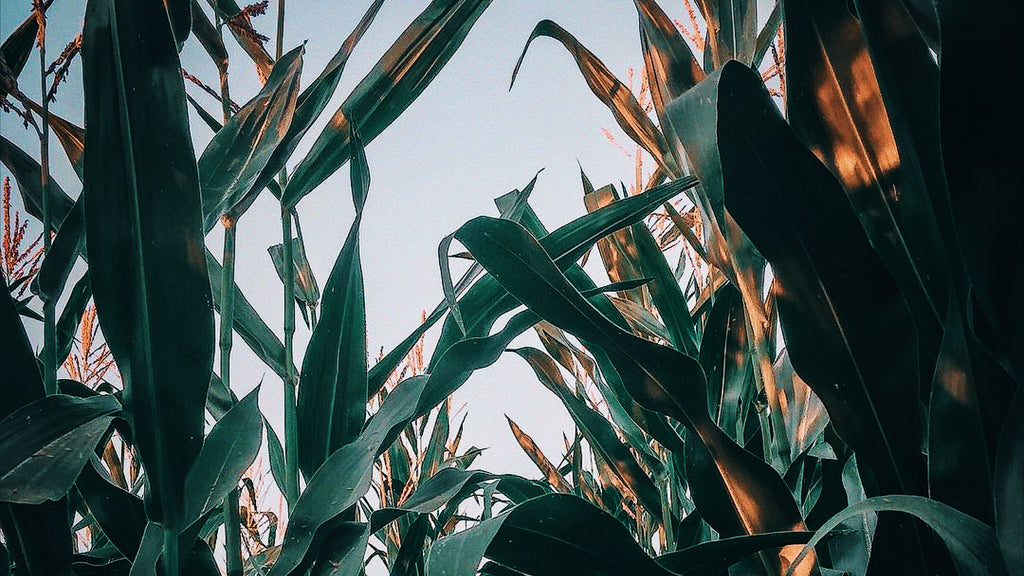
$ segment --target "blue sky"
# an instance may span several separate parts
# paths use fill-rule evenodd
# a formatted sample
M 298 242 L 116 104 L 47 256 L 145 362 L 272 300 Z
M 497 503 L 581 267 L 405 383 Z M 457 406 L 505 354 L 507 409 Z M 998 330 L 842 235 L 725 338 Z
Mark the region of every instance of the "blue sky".
M 635 9 L 631 0 L 564 2 L 497 0 L 485 11 L 459 51 L 418 100 L 366 150 L 372 178 L 361 238 L 366 295 L 369 348 L 373 357 L 382 346 L 387 351 L 418 325 L 421 310 L 431 310 L 442 297 L 436 253 L 440 239 L 477 214 L 496 214 L 492 199 L 514 188 L 520 188 L 544 168 L 530 201 L 550 229 L 584 213 L 577 161 L 581 163 L 595 185 L 632 180 L 633 161 L 605 138 L 603 128 L 629 149 L 633 148 L 600 102 L 590 94 L 570 55 L 557 42 L 543 37 L 533 44 L 511 93 L 508 89 L 512 69 L 535 23 L 549 17 L 573 33 L 625 81 L 629 67 L 642 68 Z M 463 448 L 473 445 L 491 447 L 475 464 L 490 471 L 538 475 L 512 438 L 502 414 L 509 414 L 553 459 L 562 452 L 561 430 L 571 430 L 571 421 L 559 402 L 539 385 L 524 361 L 508 354 L 493 367 L 479 372 L 454 397 L 454 407 L 469 404 Z M 238 283 L 268 324 L 281 334 L 281 287 L 265 248 L 281 241 L 277 205 L 267 193 L 239 223 Z M 285 50 L 307 41 L 303 77 L 314 78 L 367 8 L 369 1 L 292 0 L 288 3 Z M 309 260 L 322 287 L 353 218 L 346 167 L 298 204 Z M 411 20 L 428 4 L 427 0 L 388 0 L 347 65 L 334 100 L 288 164 L 297 164 L 337 106 Z M 265 378 L 261 404 L 280 431 L 280 381 L 238 341 L 233 358 L 233 384 L 241 394 Z M 57 0 L 50 10 L 48 53 L 54 57 L 81 28 L 84 0 Z M 231 40 L 231 96 L 241 104 L 259 90 L 254 68 Z M 81 125 L 81 67 L 76 62 L 52 109 Z M 211 85 L 217 85 L 214 67 L 193 39 L 182 52 L 182 66 Z M 30 0 L 6 0 L 0 4 L 0 33 L 4 38 L 30 13 Z M 0 115 L 2 133 L 36 157 L 39 146 L 13 115 Z M 81 188 L 56 144 L 51 149 L 56 180 L 73 196 Z M 35 53 L 20 83 L 27 94 L 38 95 Z M 266 15 L 256 18 L 255 27 L 273 37 L 276 24 L 276 1 Z M 195 116 L 192 123 L 198 156 L 211 134 Z M 189 92 L 212 111 L 219 110 L 215 101 L 189 85 Z M 298 360 L 310 334 L 300 325 L 296 339 Z M 207 239 L 213 253 L 220 254 L 221 236 L 216 230 Z M 671 16 L 681 17 L 681 4 L 665 3 Z M 437 334 L 427 336 L 428 354 Z

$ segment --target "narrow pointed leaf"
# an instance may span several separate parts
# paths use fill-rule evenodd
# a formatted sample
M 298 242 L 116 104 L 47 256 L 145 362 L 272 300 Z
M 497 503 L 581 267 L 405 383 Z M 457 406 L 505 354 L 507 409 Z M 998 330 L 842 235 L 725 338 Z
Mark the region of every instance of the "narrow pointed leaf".
M 35 44 L 38 28 L 38 20 L 34 14 L 30 14 L 4 41 L 0 47 L 0 52 L 7 70 L 0 71 L 5 77 L 8 70 L 13 76 L 8 80 L 15 83 L 27 63 Z M 4 87 L 8 79 L 4 78 L 4 81 L 0 81 L 0 97 L 6 97 L 8 93 Z
M 300 46 L 287 53 L 276 63 L 270 76 L 260 92 L 233 115 L 223 128 L 218 131 L 198 160 L 198 166 L 203 203 L 204 229 L 211 230 L 222 214 L 230 212 L 233 217 L 241 216 L 233 210 L 242 200 L 266 165 L 277 146 L 285 136 L 292 119 L 298 94 L 304 47 Z
M 607 463 L 623 486 L 632 491 L 638 502 L 647 509 L 649 514 L 660 521 L 662 514 L 660 496 L 658 489 L 630 451 L 618 438 L 611 424 L 572 393 L 562 380 L 557 368 L 552 359 L 532 347 L 512 350 L 528 362 L 542 384 L 556 395 L 563 403 L 591 446 Z
M 296 168 L 281 199 L 286 206 L 293 206 L 346 162 L 353 151 L 349 136 L 351 128 L 356 129 L 367 145 L 388 126 L 420 95 L 460 46 L 479 16 L 489 4 L 491 0 L 433 0 L 395 42 L 346 99 L 313 145 L 312 149 Z
M 571 285 L 533 237 L 519 225 L 511 222 L 480 217 L 469 221 L 455 235 L 508 290 L 537 313 L 554 324 L 602 347 L 609 356 L 630 394 L 643 406 L 674 418 L 696 432 L 704 445 L 698 451 L 698 457 L 708 458 L 727 490 L 728 498 L 724 504 L 748 533 L 801 529 L 804 523 L 788 489 L 771 467 L 737 445 L 716 426 L 707 413 L 705 377 L 697 361 L 669 348 L 638 338 L 616 326 L 589 304 Z
M 709 40 L 708 47 L 716 70 L 728 61 L 734 59 L 749 63 L 753 54 L 757 20 L 756 14 L 757 4 L 756 0 L 697 0 L 701 13 L 707 23 Z
M 84 196 L 80 196 L 75 203 L 60 227 L 48 250 L 37 274 L 33 280 L 34 290 L 44 300 L 58 300 L 63 292 L 65 285 L 80 252 L 84 251 L 85 230 L 84 213 Z
M 38 162 L 0 134 L 0 160 L 14 176 L 23 199 L 25 211 L 42 222 L 42 204 L 41 171 Z M 51 180 L 48 187 L 53 228 L 55 232 L 73 207 L 74 202 L 62 189 L 59 184 Z
M 903 299 L 853 214 L 841 185 L 796 138 L 781 117 L 757 74 L 741 64 L 731 62 L 694 91 L 675 102 L 670 113 L 713 126 L 717 137 L 710 140 L 721 160 L 723 186 L 727 208 L 771 263 L 775 274 L 774 292 L 789 353 L 796 371 L 824 402 L 838 433 L 860 454 L 859 462 L 872 468 L 882 491 L 923 491 L 924 467 L 920 452 L 920 426 L 917 419 L 916 350 L 913 325 Z
M 148 473 L 147 508 L 150 518 L 180 528 L 185 477 L 200 449 L 206 397 L 213 362 L 213 314 L 209 278 L 203 251 L 203 233 L 198 176 L 188 128 L 187 113 L 175 42 L 161 2 L 156 1 L 89 0 L 83 42 L 87 136 L 89 149 L 85 170 L 86 215 L 91 281 L 102 330 L 125 381 L 126 403 L 139 452 Z
M 365 301 L 359 242 L 359 232 L 369 179 L 365 156 L 359 147 L 351 167 L 356 216 L 326 284 L 320 318 L 312 334 L 303 359 L 297 401 L 300 469 L 310 478 L 331 454 L 357 437 L 364 424 L 366 415 L 367 381 Z
M 679 551 L 665 554 L 656 558 L 660 565 L 681 575 L 711 573 L 716 570 L 724 570 L 739 561 L 758 552 L 787 545 L 804 544 L 812 537 L 814 533 L 803 531 L 780 532 L 741 536 L 703 542 Z
M 532 438 L 527 434 L 510 418 L 506 415 L 506 419 L 515 438 L 524 452 L 531 459 L 541 472 L 548 484 L 558 491 L 566 493 L 572 493 L 572 488 L 547 457 L 543 453 Z
M 292 120 L 285 135 L 246 196 L 257 194 L 276 177 L 294 152 L 303 136 L 318 118 L 332 97 L 351 53 L 373 21 L 384 0 L 374 0 L 361 19 L 317 78 L 304 89 L 298 97 Z
M 880 255 L 907 299 L 922 332 L 939 332 L 948 286 L 948 274 L 942 240 L 929 198 L 924 190 L 908 184 L 907 175 L 914 169 L 903 165 L 860 24 L 842 0 L 811 2 L 804 0 L 786 0 L 783 4 L 786 23 L 786 48 L 787 116 L 791 125 L 804 142 L 842 182 L 873 247 Z
M 185 481 L 186 488 L 184 522 L 189 524 L 220 504 L 237 486 L 242 475 L 256 459 L 262 440 L 262 420 L 257 403 L 259 386 L 226 413 L 214 426 L 204 441 L 203 447 Z
M 118 550 L 129 560 L 134 560 L 141 544 L 146 524 L 146 518 L 142 499 L 111 483 L 101 471 L 99 462 L 91 462 L 84 467 L 76 482 L 77 487 L 103 533 Z

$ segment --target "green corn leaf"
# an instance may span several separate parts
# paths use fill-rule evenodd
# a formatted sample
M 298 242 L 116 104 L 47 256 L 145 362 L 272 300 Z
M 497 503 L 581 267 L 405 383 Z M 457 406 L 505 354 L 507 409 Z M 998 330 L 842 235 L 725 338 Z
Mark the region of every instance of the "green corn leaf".
M 664 12 L 654 0 L 634 0 L 639 15 L 641 44 L 643 51 L 646 73 L 653 105 L 665 138 L 674 138 L 674 132 L 669 129 L 669 121 L 665 113 L 665 107 L 672 100 L 704 79 L 704 72 L 673 21 Z M 675 154 L 675 146 L 671 146 L 671 153 Z M 678 165 L 681 158 L 673 157 Z
M 95 446 L 121 408 L 120 403 L 112 396 L 102 395 L 84 399 L 58 394 L 41 398 L 21 408 L 0 421 L 0 453 L 4 454 L 0 468 L 0 501 L 23 504 L 39 504 L 48 500 L 58 500 L 64 496 L 87 461 Z
M 257 405 L 259 388 L 257 387 L 227 412 L 214 426 L 204 441 L 203 446 L 185 481 L 186 488 L 184 522 L 190 524 L 221 503 L 237 486 L 242 475 L 255 460 L 261 444 L 263 421 Z
M 530 36 L 513 72 L 510 88 L 514 82 L 524 58 L 533 40 L 541 36 L 549 37 L 560 42 L 573 57 L 593 94 L 608 107 L 617 123 L 630 138 L 645 150 L 670 174 L 674 174 L 678 171 L 670 154 L 663 135 L 646 114 L 630 90 L 610 72 L 600 59 L 580 43 L 573 35 L 551 20 L 544 20 L 537 24 Z
M 31 576 L 46 575 L 71 576 L 72 536 L 68 519 L 68 502 L 63 498 L 56 502 L 45 502 L 35 506 L 0 503 L 0 525 L 5 535 L 14 535 L 21 549 L 16 551 L 25 564 Z M 0 274 L 0 285 L 3 289 L 0 295 L 0 336 L 5 344 L 0 347 L 0 361 L 4 367 L 0 372 L 0 390 L 5 391 L 0 397 L 0 417 L 5 419 L 18 410 L 44 397 L 42 378 L 15 302 L 11 297 L 4 278 Z M 6 461 L 6 454 L 0 461 Z
M 86 465 L 76 481 L 76 487 L 84 499 L 100 528 L 113 545 L 128 559 L 134 561 L 141 545 L 146 524 L 144 505 L 142 499 L 111 483 L 102 471 L 102 465 L 95 461 Z
M 575 573 L 596 574 L 671 575 L 668 571 L 644 553 L 620 522 L 596 507 L 573 495 L 551 494 L 529 500 L 496 517 L 484 521 L 465 531 L 437 540 L 429 549 L 426 561 L 427 575 L 472 576 L 485 557 L 524 573 L 540 575 L 555 575 Z
M 264 429 L 267 435 L 268 448 L 268 456 L 272 475 L 274 480 L 279 488 L 284 486 L 285 477 L 285 460 L 283 446 L 277 434 L 266 418 L 264 418 Z
M 312 149 L 296 168 L 284 192 L 282 203 L 291 207 L 348 161 L 353 150 L 349 138 L 350 126 L 354 127 L 367 144 L 375 138 L 388 126 L 421 94 L 462 43 L 479 16 L 490 5 L 490 0 L 433 0 L 395 42 L 346 99 L 314 143 Z
M 189 35 L 192 21 L 190 0 L 164 0 L 164 5 L 171 24 L 172 31 L 179 51 Z
M 147 511 L 150 518 L 173 530 L 181 527 L 185 477 L 201 448 L 204 412 L 214 353 L 212 301 L 203 244 L 202 216 L 198 174 L 188 129 L 187 112 L 175 43 L 163 6 L 156 1 L 89 0 L 83 37 L 83 59 L 89 150 L 85 168 L 87 246 L 89 250 L 90 277 L 102 330 L 126 384 L 128 409 L 141 459 L 147 470 Z
M 1013 183 L 1016 155 L 1011 151 L 1016 147 L 1000 145 L 1024 126 L 1017 101 L 1012 95 L 1022 76 L 1015 62 L 1021 47 L 1009 37 L 1012 19 L 1022 16 L 1021 6 L 1013 2 L 1000 6 L 999 15 L 987 14 L 963 1 L 945 0 L 937 3 L 941 34 L 941 66 L 938 118 L 933 118 L 934 84 L 919 87 L 912 82 L 920 72 L 910 68 L 921 57 L 911 58 L 921 52 L 917 36 L 906 37 L 886 27 L 886 20 L 875 7 L 870 24 L 864 25 L 875 64 L 884 59 L 902 58 L 899 68 L 894 64 L 888 79 L 892 81 L 910 119 L 924 114 L 916 133 L 921 168 L 944 169 L 955 232 L 970 288 L 970 300 L 961 302 L 961 308 L 975 307 L 973 319 L 978 338 L 1015 377 L 1019 384 L 1024 378 L 1024 307 L 1019 296 L 1024 290 L 1024 263 L 1014 257 L 1024 246 L 1018 231 L 1024 217 L 1024 201 Z M 955 75 L 992 78 L 983 88 Z M 972 122 L 955 114 L 957 109 L 977 111 Z M 935 81 L 934 62 L 929 63 L 927 80 Z M 933 99 L 911 100 L 925 90 Z M 905 157 L 904 143 L 898 138 L 901 157 Z M 942 189 L 929 186 L 930 192 L 942 194 Z M 938 128 L 939 140 L 928 140 Z M 928 106 L 928 110 L 918 110 L 919 102 Z M 954 235 L 946 228 L 944 238 Z M 938 157 L 933 150 L 941 144 Z
M 304 47 L 300 46 L 283 56 L 275 65 L 266 83 L 257 95 L 240 109 L 213 138 L 198 160 L 198 166 L 203 202 L 204 228 L 210 231 L 223 213 L 237 219 L 241 214 L 235 210 L 251 187 L 286 134 L 294 113 L 298 93 Z
M 190 0 L 191 6 L 191 31 L 211 58 L 219 70 L 225 70 L 228 62 L 228 53 L 222 39 L 221 35 L 207 16 L 197 0 Z
M 903 166 L 883 98 L 859 21 L 851 14 L 843 0 L 818 2 L 787 0 L 782 3 L 786 25 L 786 106 L 789 123 L 804 142 L 842 182 L 864 230 L 907 300 L 924 341 L 929 342 L 929 358 L 936 356 L 949 279 L 942 239 L 927 192 L 907 181 L 915 168 Z
M 15 179 L 23 199 L 25 210 L 38 220 L 42 222 L 42 203 L 41 172 L 39 164 L 30 156 L 0 134 L 0 161 L 8 168 Z M 56 231 L 73 206 L 74 202 L 62 189 L 59 184 L 51 180 L 48 188 L 53 229 Z
M 305 253 L 304 244 L 297 238 L 292 238 L 293 270 L 295 282 L 297 303 L 311 307 L 316 307 L 320 298 L 320 291 Z M 284 274 L 284 243 L 268 246 L 268 252 L 279 277 L 283 282 Z
M 293 574 L 309 566 L 316 558 L 309 558 L 309 551 L 315 551 L 314 540 L 325 538 L 330 528 L 328 524 L 356 503 L 370 487 L 373 461 L 413 418 L 426 381 L 425 376 L 405 381 L 394 389 L 356 440 L 334 452 L 312 476 L 291 512 L 280 554 L 268 576 Z
M 367 10 L 358 24 L 349 35 L 318 77 L 299 94 L 293 118 L 286 134 L 261 173 L 246 196 L 256 195 L 274 179 L 294 152 L 300 141 L 325 108 L 335 91 L 347 61 L 355 47 L 371 24 L 384 1 L 375 0 Z
M 88 274 L 85 274 L 73 287 L 56 323 L 56 334 L 57 364 L 61 365 L 68 356 L 78 332 L 82 317 L 88 304 L 92 297 Z M 45 357 L 43 352 L 40 352 L 40 358 Z
M 1009 576 L 1008 570 L 993 529 L 984 523 L 942 503 L 919 496 L 903 495 L 890 495 L 870 498 L 847 508 L 833 517 L 815 532 L 793 564 L 795 565 L 835 528 L 848 519 L 873 512 L 899 512 L 911 515 L 923 521 L 942 539 L 963 574 L 987 574 L 993 576 Z M 785 576 L 793 574 L 791 569 Z
M 259 358 L 279 376 L 285 377 L 284 346 L 274 332 L 262 319 L 236 284 L 234 298 L 234 329 L 242 339 Z M 205 253 L 208 270 L 211 278 L 220 278 L 222 267 L 213 254 L 207 249 Z M 221 301 L 221 284 L 217 282 L 212 282 L 211 289 L 214 304 L 218 306 Z
M 757 2 L 753 0 L 696 0 L 708 27 L 708 44 L 706 50 L 710 52 L 714 68 L 718 69 L 726 62 L 733 59 L 750 63 L 755 48 L 757 17 Z
M 743 416 L 756 393 L 750 383 L 751 370 L 750 357 L 747 353 L 747 332 L 745 328 L 743 308 L 739 292 L 731 283 L 717 289 L 715 299 L 705 325 L 698 357 L 707 377 L 709 396 L 708 408 L 718 425 L 738 441 L 743 441 L 739 433 L 744 420 Z
M 803 521 L 788 489 L 774 470 L 735 443 L 716 426 L 708 414 L 704 375 L 697 361 L 669 348 L 635 337 L 613 324 L 576 291 L 536 240 L 521 225 L 480 216 L 464 225 L 455 235 L 491 273 L 517 298 L 551 323 L 599 346 L 607 353 L 631 395 L 643 406 L 674 418 L 698 434 L 702 444 L 692 443 L 696 448 L 690 458 L 699 458 L 725 490 L 716 496 L 717 505 L 748 533 L 802 529 Z
M 631 490 L 638 501 L 656 521 L 662 522 L 661 497 L 657 487 L 640 466 L 631 452 L 618 438 L 613 427 L 606 419 L 573 394 L 563 381 L 557 367 L 552 359 L 538 350 L 527 347 L 511 350 L 528 362 L 542 384 L 560 399 L 592 448 L 600 454 L 624 486 Z
M 354 440 L 362 429 L 366 415 L 367 381 L 365 301 L 359 242 L 359 232 L 365 200 L 369 185 L 369 173 L 364 152 L 356 135 L 352 133 L 351 140 L 357 144 L 351 168 L 352 192 L 356 209 L 356 216 L 325 286 L 321 316 L 311 337 L 303 359 L 297 401 L 300 469 L 310 478 L 333 452 Z
M 0 47 L 0 55 L 3 59 L 6 69 L 0 71 L 3 76 L 11 75 L 10 81 L 16 81 L 28 61 L 35 43 L 38 27 L 38 21 L 34 14 L 30 14 L 4 41 Z M 0 97 L 7 97 L 7 92 L 3 87 L 7 82 L 0 82 Z
M 319 553 L 310 573 L 311 576 L 354 576 L 359 575 L 364 566 L 364 557 L 370 534 L 368 523 L 358 522 L 342 522 L 331 530 L 319 548 Z
M 682 550 L 657 557 L 656 560 L 665 568 L 682 575 L 712 573 L 717 570 L 725 570 L 731 565 L 757 552 L 788 545 L 803 544 L 809 541 L 813 534 L 805 531 L 795 531 L 793 532 L 778 532 L 734 537 L 704 542 Z
M 76 201 L 60 226 L 56 236 L 52 241 L 50 248 L 46 253 L 39 270 L 33 280 L 33 290 L 44 300 L 59 300 L 79 253 L 84 251 L 85 232 L 84 211 L 84 196 L 80 196 Z
M 840 184 L 800 142 L 782 119 L 757 75 L 741 64 L 727 64 L 723 70 L 673 104 L 670 113 L 715 127 L 715 150 L 698 151 L 719 156 L 722 169 L 721 179 L 728 210 L 771 263 L 775 274 L 775 296 L 789 353 L 796 371 L 825 403 L 837 432 L 858 452 L 860 463 L 872 467 L 881 491 L 923 491 L 923 462 L 920 455 L 920 427 L 917 416 L 916 355 L 912 322 L 896 286 L 855 218 Z M 815 190 L 815 194 L 798 194 L 792 186 Z M 764 170 L 751 170 L 750 166 L 763 166 Z M 756 183 L 757 193 L 746 186 Z

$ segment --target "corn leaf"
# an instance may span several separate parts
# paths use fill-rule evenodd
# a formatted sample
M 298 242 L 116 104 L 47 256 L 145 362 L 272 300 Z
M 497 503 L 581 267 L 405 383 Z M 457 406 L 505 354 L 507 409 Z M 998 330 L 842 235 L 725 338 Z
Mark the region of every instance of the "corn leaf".
M 606 419 L 571 392 L 562 379 L 552 359 L 538 350 L 527 347 L 511 350 L 528 362 L 542 384 L 560 399 L 592 448 L 605 460 L 621 484 L 629 489 L 651 516 L 660 522 L 662 515 L 660 495 L 657 488 L 648 475 L 639 465 L 632 453 L 618 438 L 613 427 Z
M 186 491 L 184 522 L 190 524 L 221 503 L 237 486 L 242 475 L 256 459 L 262 440 L 262 418 L 257 405 L 259 387 L 257 387 L 227 412 L 214 426 L 204 441 L 203 446 L 185 481 Z
M 643 552 L 620 522 L 596 507 L 574 496 L 561 494 L 550 494 L 527 501 L 498 516 L 484 521 L 465 531 L 437 540 L 429 549 L 426 561 L 427 575 L 472 576 L 485 557 L 520 572 L 539 575 L 556 575 L 573 573 L 596 574 L 667 575 L 671 574 Z
M 707 24 L 708 32 L 708 42 L 706 50 L 710 52 L 715 70 L 730 60 L 738 60 L 749 63 L 753 54 L 757 22 L 756 11 L 758 3 L 754 0 L 696 0 Z
M 142 499 L 113 484 L 102 471 L 98 462 L 90 462 L 84 467 L 75 484 L 103 533 L 124 557 L 133 562 L 142 542 L 147 520 Z
M 920 455 L 920 428 L 917 417 L 916 352 L 913 324 L 899 292 L 856 219 L 840 184 L 797 139 L 778 113 L 759 77 L 742 64 L 731 64 L 673 104 L 671 113 L 713 126 L 717 137 L 706 142 L 720 161 L 727 208 L 771 262 L 775 273 L 774 295 L 793 367 L 825 403 L 837 431 L 860 455 L 859 462 L 872 468 L 882 491 L 923 491 L 923 462 Z M 814 189 L 815 194 L 796 194 L 805 189 Z M 763 170 L 751 170 L 749 166 L 763 166 Z
M 350 139 L 357 144 L 351 168 L 352 192 L 356 210 L 356 216 L 325 286 L 321 316 L 312 335 L 303 360 L 297 400 L 300 469 L 310 478 L 331 454 L 357 437 L 365 422 L 367 390 L 366 325 L 363 277 L 359 251 L 359 232 L 369 181 L 369 170 L 357 136 L 353 134 Z
M 314 143 L 311 150 L 295 169 L 282 198 L 283 205 L 292 206 L 348 161 L 353 151 L 349 135 L 352 128 L 358 131 L 366 144 L 370 143 L 406 109 L 430 83 L 458 48 L 479 16 L 490 5 L 490 0 L 433 0 L 395 42 L 346 99 Z
M 91 0 L 87 6 L 83 51 L 89 153 L 85 165 L 86 221 L 91 281 L 102 330 L 125 381 L 127 406 L 140 455 L 148 473 L 147 510 L 149 517 L 172 530 L 181 528 L 185 477 L 201 448 L 205 404 L 213 360 L 213 314 L 206 263 L 202 253 L 203 235 L 198 173 L 191 145 L 184 92 L 174 38 L 162 5 L 156 1 Z
M 294 115 L 285 135 L 246 196 L 258 194 L 283 169 L 304 135 L 320 115 L 335 92 L 346 63 L 352 52 L 374 19 L 384 0 L 374 0 L 361 19 L 317 78 L 301 92 L 297 100 Z
M 33 290 L 44 300 L 59 300 L 79 253 L 84 251 L 85 230 L 84 213 L 84 196 L 80 196 L 76 201 L 60 226 L 47 252 L 33 281 Z
M 737 289 L 731 284 L 726 284 L 717 291 L 714 302 L 706 320 L 699 353 L 699 359 L 708 380 L 708 408 L 717 424 L 738 442 L 742 442 L 741 430 L 745 415 L 749 409 L 756 391 L 750 386 L 752 373 L 741 297 Z
M 364 565 L 364 556 L 370 533 L 368 523 L 358 522 L 342 522 L 331 530 L 320 547 L 319 554 L 310 572 L 311 576 L 354 576 L 359 574 Z
M 34 14 L 30 14 L 0 45 L 0 54 L 3 60 L 4 68 L 0 70 L 0 74 L 4 77 L 0 84 L 0 97 L 6 97 L 8 93 L 6 89 L 7 82 L 15 82 L 27 63 L 35 43 L 38 27 L 38 20 Z
M 0 468 L 0 501 L 23 504 L 39 504 L 48 500 L 58 500 L 64 496 L 87 461 L 93 449 L 121 407 L 120 403 L 110 395 L 103 395 L 85 399 L 59 394 L 41 398 L 19 409 L 0 421 L 0 453 L 4 454 Z
M 1021 54 L 1020 45 L 1011 39 L 1012 19 L 1022 16 L 1020 4 L 1002 3 L 998 14 L 983 15 L 979 9 L 964 2 L 945 0 L 937 3 L 941 32 L 941 90 L 938 100 L 940 116 L 927 127 L 940 130 L 941 149 L 955 229 L 971 293 L 970 304 L 960 304 L 965 311 L 972 305 L 982 313 L 973 313 L 974 331 L 1020 384 L 1024 379 L 1024 307 L 1019 296 L 1024 290 L 1024 263 L 1014 256 L 1024 245 L 1018 232 L 1024 217 L 1024 201 L 1014 183 L 1016 158 L 1011 146 L 999 146 L 1024 126 L 1019 106 L 1012 96 L 1023 77 L 1014 60 Z M 892 32 L 884 38 L 885 56 L 897 57 L 899 36 Z M 865 24 L 874 57 L 883 31 L 881 16 L 877 20 L 879 34 Z M 971 87 L 964 75 L 993 78 L 984 88 Z M 909 89 L 920 89 L 896 75 L 909 70 L 893 70 L 893 78 Z M 975 110 L 972 121 L 957 116 L 955 110 Z M 920 133 L 922 145 L 940 143 L 925 140 L 930 134 Z
M 304 47 L 300 46 L 283 56 L 275 65 L 266 83 L 257 95 L 247 103 L 218 131 L 198 160 L 198 166 L 203 203 L 204 230 L 211 230 L 222 214 L 228 213 L 236 219 L 239 215 L 235 210 L 259 175 L 286 134 L 294 113 L 298 93 Z
M 665 113 L 665 107 L 672 100 L 704 79 L 705 74 L 674 23 L 654 0 L 634 0 L 639 15 L 641 44 L 644 58 L 646 75 L 650 89 L 651 99 L 665 138 L 674 138 L 674 132 L 669 129 L 669 121 Z M 671 146 L 671 153 L 675 153 L 676 146 Z M 677 164 L 682 159 L 673 157 Z
M 514 83 L 527 52 L 533 40 L 541 36 L 549 37 L 560 42 L 573 57 L 593 94 L 607 106 L 618 124 L 627 136 L 649 153 L 667 172 L 673 174 L 678 172 L 668 151 L 664 137 L 647 115 L 630 90 L 610 72 L 600 59 L 578 41 L 573 35 L 551 20 L 542 20 L 534 28 L 514 69 L 510 86 Z
M 524 452 L 538 468 L 544 476 L 549 485 L 559 492 L 572 493 L 572 488 L 550 460 L 543 453 L 532 438 L 521 429 L 512 419 L 505 415 L 506 419 L 515 438 Z
M 42 203 L 41 172 L 39 164 L 30 156 L 0 134 L 0 160 L 7 168 L 15 178 L 24 203 L 24 207 L 27 212 L 38 220 L 42 222 Z M 51 180 L 48 189 L 53 229 L 56 231 L 73 206 L 74 202 L 63 190 L 57 182 Z
M 779 532 L 724 538 L 712 541 L 706 541 L 679 551 L 666 554 L 655 558 L 663 567 L 681 575 L 714 573 L 723 570 L 749 556 L 758 552 L 782 546 L 807 543 L 814 533 L 802 531 L 792 532 Z
M 790 124 L 801 139 L 840 180 L 872 245 L 882 258 L 907 300 L 923 337 L 932 342 L 932 356 L 937 353 L 949 277 L 941 236 L 929 198 L 923 189 L 906 183 L 907 175 L 913 168 L 903 166 L 890 125 L 890 121 L 859 22 L 848 10 L 844 1 L 808 2 L 804 0 L 786 0 L 783 4 L 786 24 L 786 48 L 787 114 Z
M 717 498 L 724 508 L 735 517 L 747 533 L 802 529 L 803 521 L 788 489 L 774 470 L 735 443 L 716 426 L 708 414 L 704 374 L 698 362 L 672 349 L 638 338 L 614 325 L 576 291 L 534 238 L 517 223 L 480 217 L 461 227 L 456 236 L 491 273 L 514 295 L 532 310 L 559 327 L 600 346 L 609 356 L 630 394 L 643 406 L 674 418 L 698 434 L 701 442 L 694 455 L 704 460 L 726 488 L 727 499 Z
M 891 495 L 870 498 L 849 507 L 833 517 L 821 527 L 807 543 L 794 565 L 818 543 L 840 524 L 850 518 L 872 512 L 900 512 L 920 519 L 939 535 L 963 574 L 989 574 L 993 576 L 1008 576 L 1008 570 L 993 529 L 984 523 L 942 503 L 919 496 L 903 495 Z

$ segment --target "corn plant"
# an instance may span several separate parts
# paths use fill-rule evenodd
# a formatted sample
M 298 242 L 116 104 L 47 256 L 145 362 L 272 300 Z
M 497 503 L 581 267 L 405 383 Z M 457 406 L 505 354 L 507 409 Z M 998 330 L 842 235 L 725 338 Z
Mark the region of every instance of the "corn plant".
M 1019 202 L 1006 149 L 998 137 L 1021 126 L 1017 106 L 972 84 L 972 62 L 1002 87 L 1022 80 L 1009 27 L 993 31 L 979 11 L 962 3 L 781 1 L 758 32 L 755 2 L 698 2 L 708 32 L 700 61 L 670 18 L 653 1 L 636 0 L 645 65 L 658 125 L 625 85 L 567 31 L 549 20 L 539 23 L 528 41 L 550 36 L 569 49 L 593 93 L 608 106 L 618 124 L 659 166 L 654 183 L 697 175 L 701 186 L 688 188 L 683 207 L 692 207 L 699 218 L 684 219 L 675 204 L 664 205 L 665 214 L 711 271 L 686 292 L 678 280 L 701 275 L 691 263 L 673 271 L 647 225 L 635 224 L 602 239 L 599 251 L 619 296 L 593 294 L 594 280 L 549 248 L 550 233 L 533 217 L 516 222 L 479 217 L 453 234 L 495 281 L 487 287 L 497 315 L 523 304 L 546 323 L 536 327 L 546 350 L 518 348 L 544 385 L 561 399 L 578 426 L 577 439 L 566 440 L 565 466 L 538 452 L 524 430 L 510 422 L 513 432 L 556 492 L 505 509 L 500 515 L 432 545 L 426 567 L 472 575 L 482 560 L 487 574 L 622 573 L 720 573 L 733 563 L 730 573 L 1006 574 L 1020 572 L 1020 322 L 1020 277 Z M 584 176 L 584 199 L 596 213 L 639 200 L 609 186 L 595 190 Z M 768 90 L 765 75 L 783 77 L 783 90 Z M 775 63 L 757 72 L 769 50 Z M 784 21 L 784 45 L 775 39 Z

